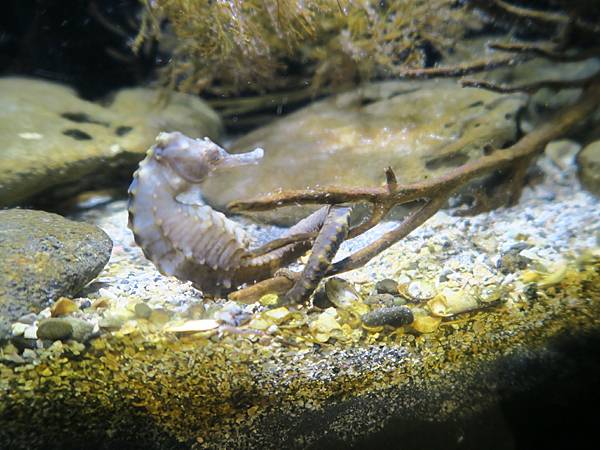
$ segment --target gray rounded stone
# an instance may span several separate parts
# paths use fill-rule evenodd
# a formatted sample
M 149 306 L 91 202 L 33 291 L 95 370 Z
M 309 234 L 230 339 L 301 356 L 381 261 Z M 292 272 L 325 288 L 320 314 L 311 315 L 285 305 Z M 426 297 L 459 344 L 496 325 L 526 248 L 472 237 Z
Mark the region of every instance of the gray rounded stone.
M 399 293 L 398 288 L 398 284 L 395 280 L 387 278 L 382 280 L 378 281 L 375 286 L 375 290 L 380 294 L 385 294 L 398 295 Z
M 600 196 L 600 140 L 593 142 L 582 149 L 577 157 L 578 171 L 578 175 L 583 186 L 592 193 L 597 196 Z
M 147 319 L 149 318 L 152 312 L 152 310 L 146 303 L 140 302 L 141 303 L 137 303 L 134 307 L 134 310 L 136 317 L 140 318 Z
M 37 330 L 37 338 L 45 340 L 51 340 L 51 341 L 68 339 L 73 333 L 73 327 L 66 319 L 49 318 L 40 323 Z
M 10 323 L 33 311 L 39 311 L 61 296 L 72 296 L 99 274 L 108 261 L 112 250 L 112 240 L 99 228 L 90 224 L 72 221 L 55 214 L 31 210 L 12 209 L 0 212 L 0 302 L 0 340 L 7 338 L 10 332 Z

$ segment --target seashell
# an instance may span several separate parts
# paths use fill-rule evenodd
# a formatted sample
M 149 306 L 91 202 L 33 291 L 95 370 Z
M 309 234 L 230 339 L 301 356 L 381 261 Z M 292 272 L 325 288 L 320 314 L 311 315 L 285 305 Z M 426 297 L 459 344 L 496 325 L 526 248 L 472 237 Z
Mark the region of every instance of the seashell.
M 269 310 L 268 310 L 261 314 L 263 317 L 269 319 L 276 324 L 280 324 L 290 317 L 291 313 L 287 307 L 281 307 Z
M 414 320 L 411 325 L 414 330 L 420 333 L 431 333 L 437 330 L 442 321 L 442 317 L 433 317 L 423 312 L 418 312 L 414 311 Z
M 325 291 L 330 302 L 334 304 L 336 307 L 344 309 L 352 308 L 356 302 L 361 300 L 360 296 L 352 284 L 344 279 L 336 277 L 332 277 L 325 282 Z
M 51 317 L 57 317 L 67 315 L 78 310 L 79 308 L 77 304 L 72 300 L 65 297 L 60 297 L 51 307 Z
M 202 319 L 198 320 L 192 320 L 179 324 L 169 325 L 164 328 L 164 331 L 178 333 L 191 333 L 207 331 L 213 330 L 219 327 L 219 322 L 215 320 L 211 319 Z

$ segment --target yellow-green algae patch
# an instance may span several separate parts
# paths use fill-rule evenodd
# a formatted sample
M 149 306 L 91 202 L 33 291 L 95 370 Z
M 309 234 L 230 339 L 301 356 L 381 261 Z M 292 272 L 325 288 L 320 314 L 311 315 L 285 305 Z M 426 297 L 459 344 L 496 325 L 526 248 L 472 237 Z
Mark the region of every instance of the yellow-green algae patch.
M 88 345 L 55 343 L 34 362 L 23 365 L 0 364 L 2 439 L 16 446 L 41 446 L 43 442 L 131 442 L 156 448 L 172 447 L 247 448 L 303 447 L 316 442 L 327 434 L 351 441 L 381 428 L 390 417 L 401 415 L 435 422 L 473 413 L 496 399 L 499 390 L 516 383 L 493 371 L 497 364 L 523 354 L 544 352 L 558 337 L 598 332 L 600 313 L 600 265 L 596 257 L 586 256 L 569 264 L 558 282 L 539 288 L 532 284 L 510 302 L 494 309 L 470 313 L 447 320 L 433 333 L 417 335 L 384 329 L 375 333 L 363 332 L 361 339 L 333 340 L 314 345 L 309 322 L 284 327 L 285 321 L 297 320 L 302 313 L 294 312 L 293 317 L 281 319 L 278 331 L 272 335 L 242 327 L 188 335 L 130 330 L 100 337 Z

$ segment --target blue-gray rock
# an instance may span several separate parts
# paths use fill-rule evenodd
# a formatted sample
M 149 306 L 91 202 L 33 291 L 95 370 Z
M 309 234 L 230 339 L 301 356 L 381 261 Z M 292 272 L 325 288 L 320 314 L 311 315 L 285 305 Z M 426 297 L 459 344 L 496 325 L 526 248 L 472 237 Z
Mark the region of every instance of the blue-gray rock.
M 28 313 L 42 309 L 61 296 L 72 296 L 99 274 L 108 261 L 112 250 L 112 240 L 99 228 L 89 224 L 71 221 L 55 214 L 31 210 L 11 209 L 0 212 L 0 293 L 0 340 L 7 338 L 10 332 L 10 323 Z

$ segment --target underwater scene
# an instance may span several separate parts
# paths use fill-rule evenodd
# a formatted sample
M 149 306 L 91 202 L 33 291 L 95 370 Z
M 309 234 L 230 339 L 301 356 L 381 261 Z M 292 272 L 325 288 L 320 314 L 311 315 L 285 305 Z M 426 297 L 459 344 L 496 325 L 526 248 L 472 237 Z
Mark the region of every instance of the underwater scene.
M 493 450 L 597 448 L 597 406 L 600 402 L 600 0 L 4 0 L 0 22 L 0 449 L 306 449 Z

